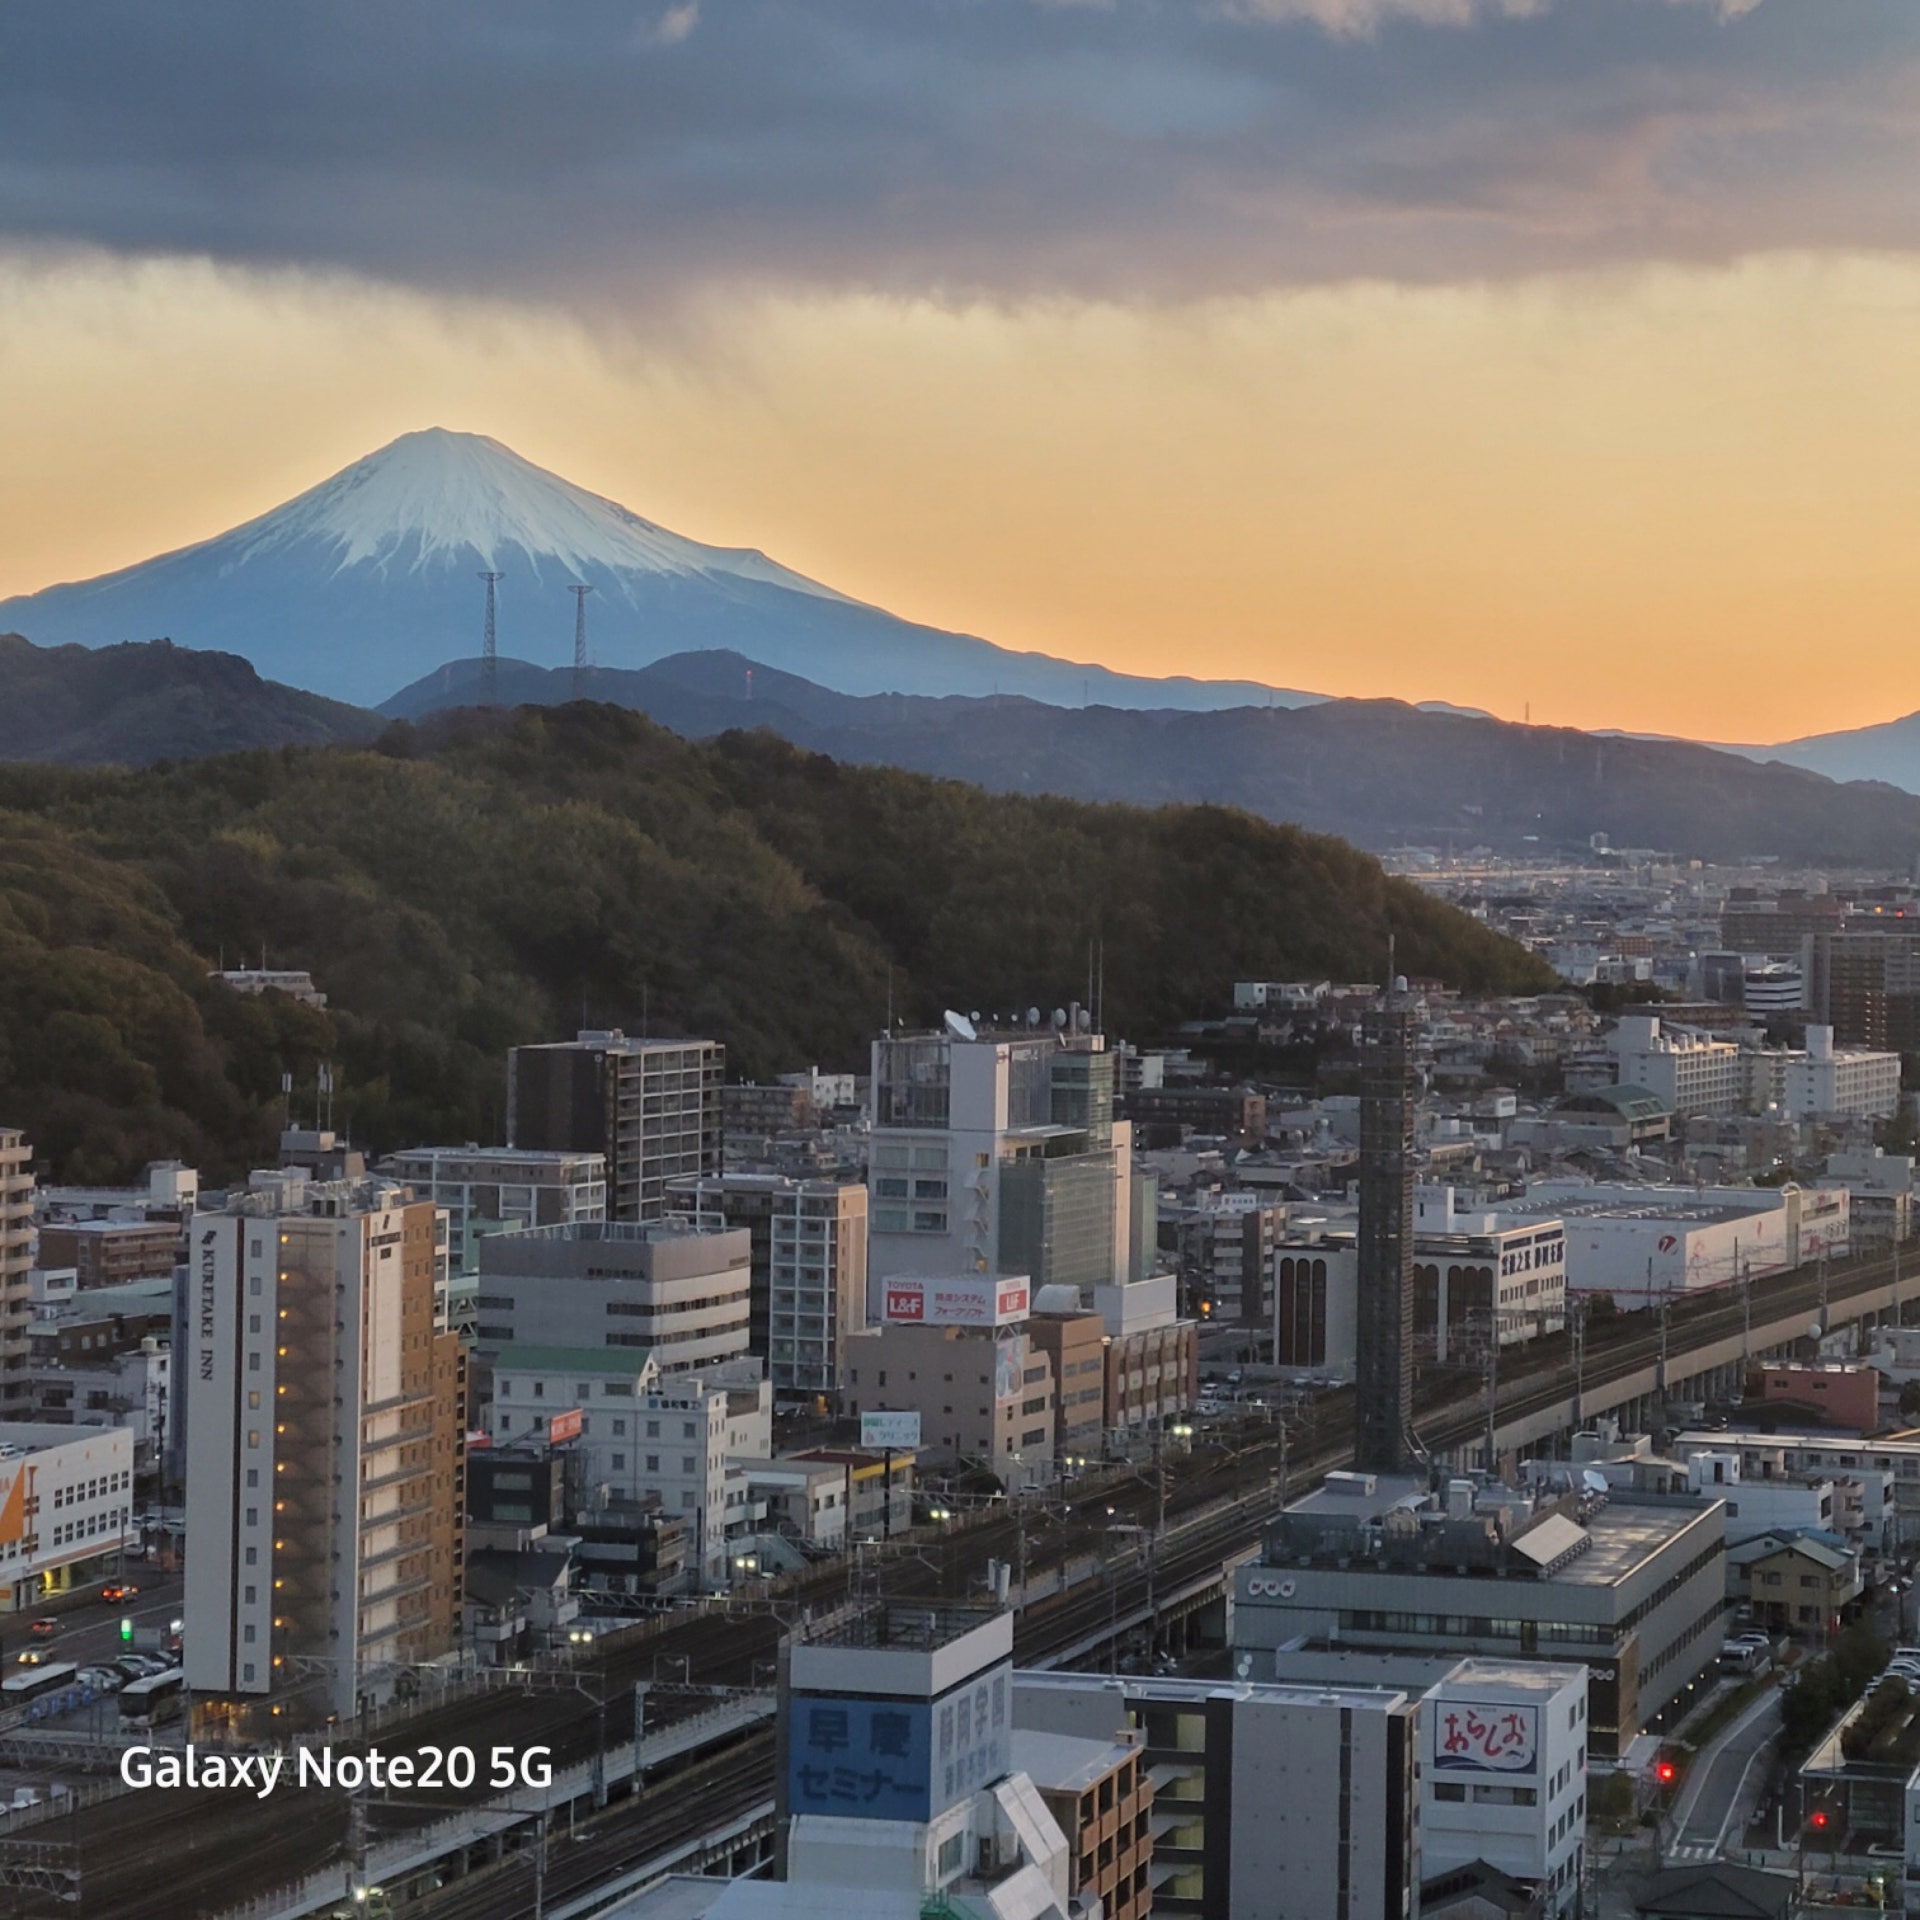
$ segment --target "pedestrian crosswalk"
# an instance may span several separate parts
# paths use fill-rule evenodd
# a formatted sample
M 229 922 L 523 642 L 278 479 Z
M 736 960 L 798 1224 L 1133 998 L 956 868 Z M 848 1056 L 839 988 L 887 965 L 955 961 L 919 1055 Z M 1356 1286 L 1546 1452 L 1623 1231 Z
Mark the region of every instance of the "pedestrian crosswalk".
M 1666 1850 L 1666 1859 L 1670 1862 L 1689 1862 L 1710 1861 L 1718 1858 L 1718 1850 L 1715 1845 L 1703 1842 L 1688 1842 L 1675 1845 Z

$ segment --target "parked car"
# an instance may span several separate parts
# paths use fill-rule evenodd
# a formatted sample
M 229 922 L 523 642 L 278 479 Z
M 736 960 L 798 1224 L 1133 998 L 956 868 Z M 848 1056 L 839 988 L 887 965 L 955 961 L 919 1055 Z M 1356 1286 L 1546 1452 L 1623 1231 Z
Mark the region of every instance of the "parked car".
M 122 1583 L 111 1583 L 102 1588 L 101 1598 L 105 1601 L 115 1603 L 127 1601 L 137 1597 L 139 1590 L 138 1586 Z
M 80 1669 L 77 1677 L 82 1684 L 90 1688 L 97 1694 L 116 1694 L 126 1683 L 126 1676 L 113 1667 L 105 1666 L 90 1666 Z

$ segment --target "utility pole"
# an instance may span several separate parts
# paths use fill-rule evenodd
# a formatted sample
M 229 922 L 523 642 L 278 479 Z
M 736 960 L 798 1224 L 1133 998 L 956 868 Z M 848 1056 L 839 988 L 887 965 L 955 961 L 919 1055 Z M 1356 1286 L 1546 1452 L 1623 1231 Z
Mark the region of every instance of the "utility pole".
M 482 661 L 482 705 L 489 707 L 497 706 L 496 583 L 504 576 L 500 572 L 482 570 L 478 575 L 486 584 L 485 612 Z
M 1574 1432 L 1580 1432 L 1584 1426 L 1583 1405 L 1587 1294 L 1579 1293 L 1574 1296 L 1567 1316 L 1574 1381 L 1571 1409 L 1571 1425 Z
M 576 598 L 576 608 L 571 699 L 576 702 L 585 698 L 584 686 L 587 663 L 586 620 L 585 608 L 586 596 L 594 590 L 591 585 L 573 584 L 567 588 Z

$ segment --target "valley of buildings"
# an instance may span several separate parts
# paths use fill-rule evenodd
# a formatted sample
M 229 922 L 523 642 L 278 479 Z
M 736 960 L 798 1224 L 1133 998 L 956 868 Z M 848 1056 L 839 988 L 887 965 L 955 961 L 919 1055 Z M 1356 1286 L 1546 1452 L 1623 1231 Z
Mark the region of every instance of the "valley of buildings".
M 836 1569 L 838 1604 L 790 1608 L 773 1683 L 734 1689 L 780 1728 L 765 1846 L 614 1894 L 591 1911 L 667 1920 L 850 1911 L 877 1920 L 1196 1920 L 1801 1911 L 1812 1809 L 1835 1822 L 1835 1883 L 1920 1890 L 1920 1726 L 1883 1737 L 1871 1691 L 1796 1773 L 1764 1746 L 1703 1851 L 1661 1769 L 1718 1701 L 1765 1702 L 1773 1671 L 1819 1661 L 1855 1621 L 1912 1631 L 1920 1502 L 1920 1332 L 1900 1325 L 1897 1263 L 1913 1238 L 1914 1123 L 1901 1057 L 1920 1050 L 1920 901 L 1905 887 L 1756 883 L 1630 856 L 1571 873 L 1432 864 L 1424 876 L 1608 995 L 1470 1001 L 1435 982 L 1252 981 L 1154 1048 L 1107 1037 L 1088 1008 L 965 1014 L 877 1038 L 862 1068 L 739 1085 L 718 1042 L 592 1031 L 511 1052 L 504 1141 L 424 1143 L 374 1159 L 323 1124 L 288 1126 L 275 1163 L 224 1187 L 165 1163 L 124 1189 L 36 1180 L 31 1141 L 0 1130 L 0 1608 L 19 1621 L 129 1579 L 179 1581 L 181 1686 L 197 1736 L 248 1745 L 400 1712 L 423 1687 L 564 1669 L 660 1619 L 771 1605 Z M 1609 1329 L 1660 1347 L 1715 1311 L 1748 1318 L 1797 1276 L 1819 1276 L 1819 1317 L 1704 1374 L 1713 1392 L 1657 1391 L 1524 1444 L 1435 1434 L 1431 1413 L 1561 1368 Z M 968 1596 L 910 1601 L 888 1587 L 897 1548 L 958 1557 Z M 1893 1312 L 1827 1313 L 1827 1280 L 1893 1262 Z M 1015 1659 L 1015 1609 L 1087 1613 L 1060 1656 Z M 1182 1504 L 1207 1473 L 1264 1448 L 1266 1490 Z M 34 1721 L 74 1727 L 111 1695 L 76 1675 Z M 1181 1544 L 1230 1508 L 1245 1537 L 1194 1572 Z M 1018 1515 L 1017 1553 L 969 1564 L 967 1527 Z M 228 985 L 325 1002 L 306 975 L 243 973 Z M 1748 1815 L 1772 1807 L 1781 1844 L 1750 1844 Z

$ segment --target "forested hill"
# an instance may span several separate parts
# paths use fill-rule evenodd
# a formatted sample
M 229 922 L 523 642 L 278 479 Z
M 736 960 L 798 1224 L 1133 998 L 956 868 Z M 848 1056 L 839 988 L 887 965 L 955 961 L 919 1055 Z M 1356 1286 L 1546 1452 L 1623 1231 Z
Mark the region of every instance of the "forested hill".
M 339 1122 L 368 1148 L 501 1137 L 505 1049 L 592 1023 L 723 1038 L 734 1075 L 763 1075 L 809 1062 L 857 1067 L 892 998 L 903 1019 L 936 1019 L 943 1004 L 998 1009 L 1064 1002 L 1086 978 L 1089 939 L 1102 940 L 1108 1027 L 1142 1038 L 1221 1002 L 1236 976 L 1377 976 L 1391 930 L 1404 968 L 1477 989 L 1534 989 L 1549 979 L 1533 958 L 1339 842 L 1215 808 L 1142 809 L 1010 796 L 890 770 L 843 766 L 758 734 L 693 744 L 614 707 L 451 714 L 419 728 L 397 725 L 372 748 L 287 748 L 138 770 L 0 767 L 0 1124 L 23 1126 L 61 1179 L 124 1177 L 148 1158 L 176 1154 L 222 1176 L 261 1162 L 278 1124 L 282 1070 L 309 1088 L 320 1059 L 340 1067 Z M 264 951 L 272 965 L 309 968 L 331 1002 L 324 1015 L 275 996 L 242 1000 L 207 977 Z
M 367 742 L 382 730 L 378 715 L 263 679 L 247 661 L 231 654 L 176 647 L 163 639 L 97 648 L 78 645 L 38 648 L 17 634 L 0 633 L 0 760 L 134 765 L 263 747 Z

